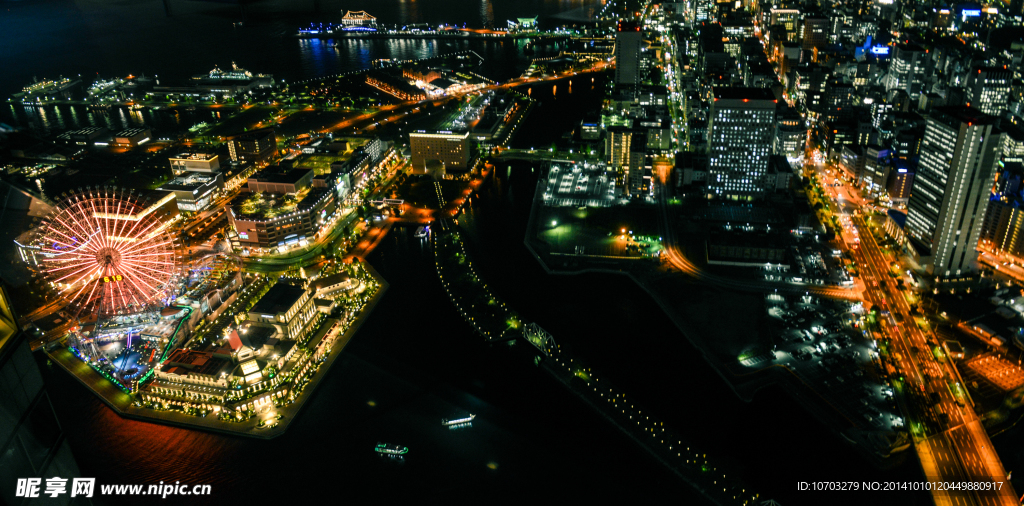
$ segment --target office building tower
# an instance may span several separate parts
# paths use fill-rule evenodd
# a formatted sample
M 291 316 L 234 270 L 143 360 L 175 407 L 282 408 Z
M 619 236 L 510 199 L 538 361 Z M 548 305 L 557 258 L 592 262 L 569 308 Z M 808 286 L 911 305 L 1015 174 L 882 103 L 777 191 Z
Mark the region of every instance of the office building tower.
M 775 134 L 773 146 L 773 154 L 783 156 L 794 161 L 803 155 L 807 140 L 807 130 L 804 120 L 796 109 L 788 107 L 783 101 L 778 110 Z
M 905 91 L 908 96 L 915 97 L 923 91 L 927 65 L 926 50 L 914 44 L 898 44 L 894 49 L 889 71 L 884 80 L 886 90 L 890 91 L 899 89 Z
M 751 200 L 765 195 L 764 181 L 776 129 L 775 116 L 777 104 L 772 91 L 762 88 L 715 88 L 710 110 L 708 128 L 708 151 L 709 167 L 707 189 L 709 198 L 719 198 L 733 200 Z
M 809 15 L 804 18 L 802 28 L 802 49 L 810 51 L 827 47 L 829 43 L 829 37 L 830 25 L 829 21 L 826 17 Z
M 922 260 L 928 272 L 943 278 L 954 278 L 974 273 L 977 255 L 976 249 L 1001 148 L 1003 135 L 996 126 L 997 119 L 970 107 L 955 106 L 935 108 L 927 119 L 918 168 L 908 207 L 907 231 L 910 238 L 925 251 Z
M 614 50 L 616 62 L 615 83 L 622 85 L 640 85 L 640 55 L 642 44 L 642 33 L 639 25 L 635 22 L 623 20 L 619 22 L 615 40 L 615 46 Z
M 852 85 L 839 78 L 832 78 L 826 83 L 824 95 L 819 106 L 823 121 L 827 123 L 832 123 L 844 121 L 850 121 L 855 119 L 855 111 L 854 106 L 855 100 L 854 89 Z
M 607 162 L 616 170 L 620 170 L 625 166 L 629 166 L 630 162 L 630 157 L 632 152 L 644 151 L 646 143 L 646 137 L 641 139 L 643 131 L 639 129 L 633 129 L 622 126 L 615 126 L 607 129 L 607 135 L 605 139 L 605 150 Z
M 1012 78 L 1012 71 L 1002 67 L 980 67 L 970 72 L 967 78 L 965 99 L 970 106 L 979 110 L 986 114 L 995 116 L 999 115 L 1008 107 Z

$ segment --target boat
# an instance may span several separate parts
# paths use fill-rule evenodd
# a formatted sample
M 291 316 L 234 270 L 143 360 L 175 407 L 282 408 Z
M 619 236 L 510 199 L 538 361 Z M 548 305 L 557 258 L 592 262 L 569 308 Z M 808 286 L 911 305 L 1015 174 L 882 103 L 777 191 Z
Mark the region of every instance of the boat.
M 418 238 L 426 237 L 428 235 L 429 227 L 427 226 L 421 226 L 415 231 L 414 236 Z
M 400 457 L 404 455 L 408 452 L 408 448 L 400 445 L 394 444 L 378 443 L 374 450 L 383 456 L 396 457 Z
M 447 427 L 451 427 L 460 426 L 464 424 L 468 424 L 474 420 L 476 415 L 471 413 L 468 417 L 458 419 L 450 420 L 442 419 L 442 425 Z

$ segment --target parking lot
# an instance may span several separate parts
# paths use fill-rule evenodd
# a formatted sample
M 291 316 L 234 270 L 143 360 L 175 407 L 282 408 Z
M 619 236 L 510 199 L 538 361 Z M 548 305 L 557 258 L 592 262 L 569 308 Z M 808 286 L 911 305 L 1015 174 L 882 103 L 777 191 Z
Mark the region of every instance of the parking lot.
M 564 206 L 581 207 L 609 207 L 616 203 L 621 197 L 621 190 L 617 189 L 615 183 L 615 174 L 602 164 L 573 163 L 569 164 L 552 164 L 547 176 L 547 184 L 544 191 L 544 205 L 558 207 Z
M 839 250 L 834 250 L 825 242 L 819 241 L 806 234 L 794 233 L 796 243 L 789 246 L 789 254 L 791 266 L 786 280 L 798 284 L 810 284 L 840 286 L 852 285 L 853 281 L 844 264 L 844 259 Z M 766 273 L 766 279 L 774 279 L 778 274 Z
M 875 343 L 859 325 L 860 308 L 841 301 L 824 301 L 811 297 L 787 297 L 773 294 L 768 297 L 767 306 L 776 346 L 774 363 L 786 366 L 852 424 L 864 430 L 897 431 L 903 427 L 904 421 L 895 403 L 892 385 L 884 378 Z

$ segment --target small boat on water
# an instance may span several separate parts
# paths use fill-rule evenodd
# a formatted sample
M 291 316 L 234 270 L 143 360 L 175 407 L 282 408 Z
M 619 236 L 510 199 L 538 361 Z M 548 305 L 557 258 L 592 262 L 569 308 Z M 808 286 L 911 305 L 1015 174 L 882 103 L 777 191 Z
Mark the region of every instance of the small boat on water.
M 471 423 L 475 419 L 476 415 L 471 413 L 468 417 L 457 419 L 452 420 L 442 419 L 442 425 L 448 427 L 454 427 L 463 425 Z
M 421 226 L 415 231 L 414 236 L 418 238 L 426 237 L 428 235 L 429 227 L 430 226 Z
M 408 452 L 408 448 L 400 445 L 394 444 L 378 443 L 374 450 L 383 456 L 396 457 L 402 457 Z

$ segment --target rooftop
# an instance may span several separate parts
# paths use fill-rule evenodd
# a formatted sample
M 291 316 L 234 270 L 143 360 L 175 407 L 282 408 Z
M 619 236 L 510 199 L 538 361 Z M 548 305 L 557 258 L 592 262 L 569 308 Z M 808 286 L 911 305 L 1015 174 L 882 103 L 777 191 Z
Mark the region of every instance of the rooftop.
M 774 94 L 771 90 L 766 88 L 744 87 L 714 87 L 714 98 L 716 101 L 720 99 L 735 100 L 741 99 L 748 100 L 767 100 L 775 103 L 776 98 Z
M 960 124 L 965 123 L 977 125 L 984 125 L 995 124 L 999 118 L 988 115 L 977 109 L 967 106 L 944 106 L 934 108 L 929 116 L 930 118 L 943 123 L 955 129 L 959 129 Z
M 293 168 L 287 169 L 279 167 L 275 168 L 268 167 L 268 168 L 253 175 L 249 178 L 259 182 L 293 184 L 308 176 L 315 169 L 305 168 Z
M 204 161 L 208 161 L 218 157 L 218 155 L 210 153 L 180 153 L 180 154 L 170 157 L 170 159 L 175 160 L 185 160 Z
M 186 190 L 191 190 L 216 182 L 217 175 L 210 175 L 202 173 L 188 173 L 177 177 L 157 189 L 163 191 Z
M 285 283 L 277 283 L 253 306 L 251 312 L 272 315 L 286 312 L 290 309 L 302 298 L 306 291 L 304 289 Z
M 327 188 L 316 187 L 304 189 L 294 194 L 282 194 L 266 192 L 243 193 L 235 197 L 229 204 L 233 213 L 243 219 L 269 219 L 293 212 L 306 210 L 316 204 L 323 197 L 332 191 Z

